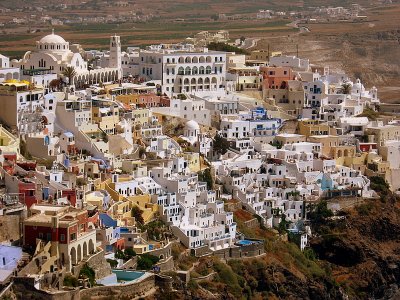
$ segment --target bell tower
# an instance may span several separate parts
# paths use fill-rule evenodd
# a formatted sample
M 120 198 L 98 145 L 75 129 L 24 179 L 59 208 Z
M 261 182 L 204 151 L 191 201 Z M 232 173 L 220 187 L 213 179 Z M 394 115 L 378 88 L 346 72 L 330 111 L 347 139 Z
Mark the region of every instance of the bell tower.
M 121 51 L 121 47 L 120 36 L 115 35 L 110 37 L 110 50 L 109 67 L 112 68 L 116 68 L 122 72 Z

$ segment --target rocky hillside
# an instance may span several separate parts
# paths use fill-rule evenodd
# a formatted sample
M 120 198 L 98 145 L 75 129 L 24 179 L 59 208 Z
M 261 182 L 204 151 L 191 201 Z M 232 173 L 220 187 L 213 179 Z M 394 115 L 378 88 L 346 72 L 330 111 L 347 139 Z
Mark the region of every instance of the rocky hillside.
M 266 255 L 257 258 L 224 262 L 212 257 L 201 258 L 191 271 L 191 280 L 186 288 L 178 281 L 175 292 L 159 291 L 152 299 L 399 299 L 400 293 L 397 285 L 400 281 L 400 201 L 393 195 L 385 191 L 380 200 L 369 200 L 358 206 L 333 217 L 324 203 L 319 206 L 319 210 L 311 216 L 314 236 L 311 240 L 311 247 L 302 253 L 295 244 L 284 241 L 274 233 L 264 228 L 248 229 L 237 219 L 240 229 L 246 235 L 265 239 Z M 196 278 L 210 275 L 210 280 L 196 280 Z
M 384 299 L 399 299 L 398 289 L 397 285 L 400 281 L 400 203 L 395 197 L 391 196 L 384 201 L 369 201 L 353 210 L 346 213 L 343 219 L 325 222 L 315 229 L 319 236 L 312 240 L 311 246 L 320 259 L 330 264 L 333 278 L 343 289 L 351 299 L 363 299 L 367 298 Z

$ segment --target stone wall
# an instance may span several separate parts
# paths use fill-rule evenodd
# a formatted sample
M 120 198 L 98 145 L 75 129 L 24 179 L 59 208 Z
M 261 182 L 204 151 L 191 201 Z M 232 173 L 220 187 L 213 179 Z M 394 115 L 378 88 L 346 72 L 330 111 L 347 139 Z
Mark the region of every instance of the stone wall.
M 80 300 L 79 289 L 72 289 L 70 290 L 51 293 L 46 291 L 41 290 L 37 290 L 34 285 L 35 278 L 23 277 L 15 277 L 13 281 L 13 285 L 12 290 L 17 299 L 23 299 L 40 300 L 44 299 L 49 300 Z
M 78 265 L 73 267 L 72 272 L 74 276 L 78 277 L 83 266 L 84 266 L 86 262 L 90 268 L 91 267 L 95 272 L 95 279 L 100 279 L 105 277 L 111 274 L 112 273 L 110 264 L 107 262 L 104 256 L 104 250 L 101 251 L 89 257 L 86 261 L 81 261 L 83 262 Z
M 21 235 L 21 227 L 20 223 L 23 219 L 18 215 L 2 215 L 4 216 L 0 216 L 0 241 L 17 241 L 20 239 Z
M 197 257 L 199 257 L 212 254 L 212 252 L 207 245 L 206 246 L 198 247 L 200 248 L 191 249 L 191 255 L 193 255 Z
M 132 258 L 122 265 L 121 269 L 128 270 L 126 269 L 136 270 L 137 264 L 137 258 L 138 260 L 137 256 L 136 256 Z
M 156 264 L 156 265 L 160 267 L 160 271 L 164 272 L 166 271 L 170 271 L 174 269 L 174 261 L 172 256 L 166 259 L 162 260 Z
M 172 242 L 169 242 L 167 245 L 162 248 L 153 250 L 148 252 L 150 254 L 158 257 L 161 259 L 165 259 L 170 257 L 171 255 Z
M 137 299 L 144 296 L 153 290 L 155 290 L 155 275 L 151 274 L 150 276 L 146 278 L 141 281 L 130 284 L 119 285 L 115 286 L 101 286 L 83 290 L 80 291 L 80 296 L 82 300 L 87 299 L 105 300 L 110 299 Z
M 256 218 L 254 218 L 250 220 L 244 222 L 244 225 L 249 228 L 257 228 L 259 225 L 258 219 Z
M 261 240 L 260 242 L 248 245 L 238 246 L 234 246 L 230 248 L 218 250 L 213 253 L 216 257 L 227 260 L 230 259 L 236 259 L 248 257 L 253 257 L 264 254 L 265 253 L 264 244 Z

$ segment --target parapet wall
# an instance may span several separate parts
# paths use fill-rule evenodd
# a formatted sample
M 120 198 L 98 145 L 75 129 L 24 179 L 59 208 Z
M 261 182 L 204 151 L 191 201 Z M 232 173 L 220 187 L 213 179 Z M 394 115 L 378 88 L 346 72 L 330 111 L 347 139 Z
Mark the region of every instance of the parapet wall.
M 128 284 L 113 286 L 98 286 L 80 291 L 80 299 L 94 299 L 98 300 L 103 299 L 136 299 L 144 296 L 155 288 L 155 275 L 151 274 L 150 276 L 144 279 L 139 282 Z

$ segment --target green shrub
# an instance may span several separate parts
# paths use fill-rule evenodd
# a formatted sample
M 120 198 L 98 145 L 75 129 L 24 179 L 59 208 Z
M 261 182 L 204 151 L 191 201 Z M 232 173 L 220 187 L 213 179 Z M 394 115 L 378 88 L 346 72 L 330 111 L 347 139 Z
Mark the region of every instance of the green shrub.
M 144 254 L 140 256 L 139 257 L 137 263 L 137 269 L 142 270 L 150 270 L 159 260 L 160 259 L 156 256 L 148 254 Z
M 132 249 L 134 248 L 126 248 L 124 251 L 125 259 L 128 260 L 135 256 L 136 256 L 136 252 Z
M 118 266 L 118 262 L 115 260 L 111 259 L 107 259 L 107 262 L 110 264 L 111 268 L 116 268 Z
M 66 275 L 64 278 L 63 284 L 64 286 L 73 287 L 78 287 L 79 283 L 78 284 L 78 279 L 75 277 L 71 275 Z
M 80 271 L 80 273 L 79 277 L 85 278 L 89 279 L 91 286 L 94 286 L 95 284 L 95 272 L 93 268 L 92 268 L 87 264 L 85 264 Z

